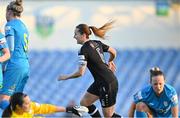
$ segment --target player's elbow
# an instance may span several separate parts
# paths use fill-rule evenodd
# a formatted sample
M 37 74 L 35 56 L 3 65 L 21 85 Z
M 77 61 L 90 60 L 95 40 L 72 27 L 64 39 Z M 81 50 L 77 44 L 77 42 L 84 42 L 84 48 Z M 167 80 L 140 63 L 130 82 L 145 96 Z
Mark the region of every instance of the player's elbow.
M 6 60 L 10 59 L 11 56 L 10 53 L 7 53 L 6 59 L 8 59 Z
M 10 59 L 11 55 L 8 49 L 6 48 L 3 49 L 4 60 L 2 61 L 5 61 L 9 59 Z
M 110 47 L 108 51 L 111 55 L 114 59 L 116 56 L 116 50 L 114 48 Z
M 80 72 L 76 72 L 75 77 L 76 78 L 80 77 L 84 74 L 82 73 L 79 71 Z
M 84 72 L 82 71 L 79 72 L 79 77 L 83 76 L 84 74 Z
M 85 68 L 80 68 L 78 72 L 79 77 L 80 76 L 83 76 L 85 72 Z

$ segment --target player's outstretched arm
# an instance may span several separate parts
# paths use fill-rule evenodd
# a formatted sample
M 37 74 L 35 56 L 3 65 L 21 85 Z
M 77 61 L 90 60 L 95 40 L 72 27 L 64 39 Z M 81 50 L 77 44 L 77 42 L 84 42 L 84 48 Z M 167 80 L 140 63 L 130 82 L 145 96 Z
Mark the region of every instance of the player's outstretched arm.
M 58 81 L 63 80 L 71 79 L 80 77 L 81 76 L 85 73 L 86 67 L 86 65 L 80 65 L 78 70 L 75 72 L 71 74 L 67 75 L 60 75 L 58 79 Z
M 51 104 L 41 104 L 33 102 L 32 101 L 31 106 L 34 111 L 34 114 L 52 114 L 58 112 L 63 112 L 72 113 L 78 116 L 82 116 L 82 113 L 88 112 L 88 108 L 84 106 L 77 106 L 67 107 L 59 106 Z

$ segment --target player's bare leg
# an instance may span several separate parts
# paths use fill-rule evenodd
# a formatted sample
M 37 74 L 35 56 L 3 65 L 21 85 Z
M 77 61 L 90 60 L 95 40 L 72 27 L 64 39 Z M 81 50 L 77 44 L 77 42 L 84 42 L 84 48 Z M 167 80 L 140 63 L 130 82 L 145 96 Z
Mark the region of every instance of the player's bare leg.
M 89 110 L 88 114 L 89 113 L 92 117 L 101 117 L 101 116 L 98 110 L 94 104 L 93 104 L 97 99 L 98 101 L 99 97 L 95 95 L 88 92 L 86 92 L 82 99 L 80 103 L 82 106 L 86 106 Z
M 153 113 L 152 112 L 146 104 L 142 102 L 140 102 L 136 104 L 136 110 L 141 112 L 145 112 L 147 114 L 148 118 L 153 118 Z
M 114 105 L 109 107 L 103 108 L 102 109 L 104 116 L 105 117 L 109 117 L 107 118 L 111 117 L 120 118 L 122 116 L 116 113 L 115 112 L 115 105 Z
M 0 97 L 0 108 L 4 110 L 9 104 L 9 102 L 10 96 L 3 94 L 1 94 Z

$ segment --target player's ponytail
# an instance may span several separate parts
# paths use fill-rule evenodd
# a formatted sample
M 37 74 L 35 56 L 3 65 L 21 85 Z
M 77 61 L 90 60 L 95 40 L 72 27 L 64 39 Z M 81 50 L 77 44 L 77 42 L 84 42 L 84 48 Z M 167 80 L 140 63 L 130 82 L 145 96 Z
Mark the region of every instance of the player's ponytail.
M 8 6 L 7 5 L 7 10 L 11 10 L 13 12 L 14 16 L 16 16 L 20 17 L 22 12 L 23 12 L 22 0 L 18 0 L 10 2 Z
M 102 27 L 98 28 L 97 28 L 94 26 L 89 26 L 90 29 L 92 29 L 93 33 L 98 37 L 102 39 L 105 39 L 105 35 L 107 31 L 111 29 L 114 22 L 115 21 L 113 21 L 105 23 Z
M 94 26 L 89 26 L 86 24 L 80 24 L 77 26 L 75 27 L 79 29 L 80 34 L 86 34 L 86 38 L 90 39 L 89 38 L 89 35 L 93 34 L 91 33 L 93 32 L 95 36 L 96 36 L 102 39 L 105 39 L 105 35 L 107 31 L 111 29 L 114 22 L 115 21 L 113 21 L 105 23 L 102 27 L 98 28 Z
M 163 72 L 159 69 L 161 68 L 155 67 L 154 67 L 150 69 L 150 81 L 152 81 L 152 77 L 160 75 L 163 75 L 164 76 Z

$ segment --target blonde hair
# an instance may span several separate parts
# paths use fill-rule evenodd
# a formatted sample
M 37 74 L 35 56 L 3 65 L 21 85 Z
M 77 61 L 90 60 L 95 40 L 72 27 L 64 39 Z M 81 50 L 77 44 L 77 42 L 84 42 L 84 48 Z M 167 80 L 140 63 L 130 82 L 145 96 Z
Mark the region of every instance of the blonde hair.
M 14 16 L 19 16 L 20 17 L 22 12 L 23 12 L 22 0 L 18 0 L 10 2 L 8 6 L 7 5 L 7 10 L 11 10 L 13 12 Z
M 89 26 L 86 24 L 80 24 L 77 26 L 75 27 L 78 28 L 80 33 L 82 34 L 85 33 L 87 38 L 89 38 L 89 35 L 91 35 L 91 30 L 89 29 L 93 29 L 92 30 L 95 35 L 96 36 L 102 39 L 105 39 L 105 35 L 107 31 L 111 29 L 114 22 L 115 21 L 113 21 L 105 23 L 102 27 L 98 28 L 94 26 Z

